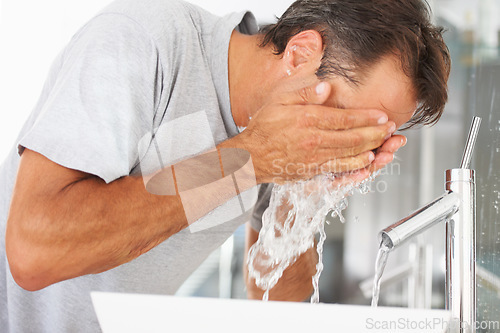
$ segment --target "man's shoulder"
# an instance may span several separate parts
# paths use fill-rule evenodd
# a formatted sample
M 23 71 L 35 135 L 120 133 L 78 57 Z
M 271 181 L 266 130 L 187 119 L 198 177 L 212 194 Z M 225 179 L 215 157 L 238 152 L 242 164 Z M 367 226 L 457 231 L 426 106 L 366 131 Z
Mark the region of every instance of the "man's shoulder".
M 140 1 L 134 0 L 116 0 L 102 10 L 101 14 L 117 14 L 125 16 L 142 26 L 154 36 L 159 36 L 166 33 L 166 29 L 174 29 L 174 31 L 193 28 L 200 24 L 205 20 L 214 16 L 205 10 L 191 3 L 181 0 L 144 0 Z
M 211 14 L 192 4 L 181 0 L 115 0 L 90 19 L 81 29 L 77 31 L 66 48 L 65 53 L 73 48 L 83 47 L 87 48 L 89 43 L 93 44 L 97 43 L 106 44 L 101 50 L 113 50 L 117 48 L 129 48 L 132 53 L 137 51 L 138 46 L 142 45 L 150 51 L 158 52 L 163 61 L 175 58 L 175 54 L 183 49 L 182 45 L 188 40 L 197 42 L 198 38 L 193 38 L 214 21 Z

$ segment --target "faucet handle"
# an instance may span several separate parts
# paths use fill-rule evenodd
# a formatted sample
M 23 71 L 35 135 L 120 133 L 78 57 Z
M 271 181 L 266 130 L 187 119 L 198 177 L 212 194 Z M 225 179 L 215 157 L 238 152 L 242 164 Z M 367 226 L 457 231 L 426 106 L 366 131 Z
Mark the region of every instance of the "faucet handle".
M 476 142 L 478 133 L 481 122 L 481 118 L 476 116 L 473 119 L 470 130 L 468 136 L 465 148 L 460 166 L 461 169 L 469 169 L 471 161 L 472 155 L 473 150 Z

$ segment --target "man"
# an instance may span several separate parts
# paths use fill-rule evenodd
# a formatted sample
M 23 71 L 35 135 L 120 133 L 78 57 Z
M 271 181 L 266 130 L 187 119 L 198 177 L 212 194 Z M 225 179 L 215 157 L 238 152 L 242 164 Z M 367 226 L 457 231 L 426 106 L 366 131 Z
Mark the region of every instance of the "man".
M 2 168 L 1 222 L 5 229 L 5 254 L 2 259 L 0 314 L 2 331 L 88 332 L 100 330 L 90 301 L 90 291 L 104 291 L 173 294 L 190 273 L 240 225 L 250 219 L 258 184 L 303 180 L 320 173 L 333 172 L 356 182 L 390 162 L 395 151 L 407 142 L 405 138 L 393 133 L 403 124 L 437 122 L 445 104 L 449 58 L 439 30 L 430 24 L 425 7 L 419 0 L 297 1 L 276 24 L 258 33 L 252 15 L 243 13 L 217 18 L 194 6 L 178 0 L 120 0 L 111 4 L 82 28 L 55 61 L 39 102 L 21 133 L 17 152 L 13 152 Z M 287 272 L 270 294 L 271 299 L 303 300 L 310 294 L 315 257 L 309 250 Z M 256 240 L 258 222 L 247 228 L 248 246 Z M 249 297 L 260 297 L 259 291 L 248 281 Z

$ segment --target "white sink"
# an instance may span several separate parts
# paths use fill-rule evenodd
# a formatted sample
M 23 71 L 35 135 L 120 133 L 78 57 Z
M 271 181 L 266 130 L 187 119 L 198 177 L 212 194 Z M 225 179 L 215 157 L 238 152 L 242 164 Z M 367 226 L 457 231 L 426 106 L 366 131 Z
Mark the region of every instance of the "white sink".
M 430 332 L 445 332 L 450 318 L 449 312 L 444 310 L 420 310 L 400 308 L 358 306 L 330 304 L 319 304 L 222 299 L 166 296 L 93 292 L 91 295 L 100 325 L 104 333 L 169 332 L 247 332 L 251 333 L 272 332 L 413 332 L 423 333 Z

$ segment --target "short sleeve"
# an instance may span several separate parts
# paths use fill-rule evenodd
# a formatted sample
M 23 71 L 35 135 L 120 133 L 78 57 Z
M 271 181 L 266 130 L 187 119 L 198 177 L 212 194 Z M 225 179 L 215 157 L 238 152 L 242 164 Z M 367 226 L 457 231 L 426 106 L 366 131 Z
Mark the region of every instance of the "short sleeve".
M 101 14 L 89 22 L 75 35 L 62 54 L 59 67 L 45 99 L 38 107 L 38 114 L 33 124 L 19 141 L 20 153 L 26 148 L 36 151 L 62 166 L 96 175 L 108 182 L 129 174 L 138 161 L 138 144 L 141 138 L 152 131 L 152 125 L 161 84 L 161 69 L 157 50 L 153 41 L 137 23 L 123 15 L 115 14 Z
M 273 184 L 261 184 L 258 195 L 258 199 L 253 211 L 250 221 L 250 224 L 254 230 L 259 231 L 262 227 L 262 216 L 266 209 L 268 208 L 273 187 Z

